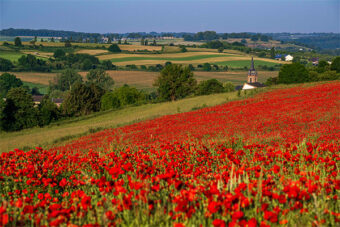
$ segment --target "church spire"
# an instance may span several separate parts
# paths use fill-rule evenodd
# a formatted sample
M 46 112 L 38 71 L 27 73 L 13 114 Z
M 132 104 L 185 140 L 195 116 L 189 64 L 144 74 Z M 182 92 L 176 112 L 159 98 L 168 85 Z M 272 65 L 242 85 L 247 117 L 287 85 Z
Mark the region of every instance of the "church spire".
M 254 65 L 254 61 L 252 56 L 251 65 L 251 66 L 250 70 L 254 71 L 255 70 Z

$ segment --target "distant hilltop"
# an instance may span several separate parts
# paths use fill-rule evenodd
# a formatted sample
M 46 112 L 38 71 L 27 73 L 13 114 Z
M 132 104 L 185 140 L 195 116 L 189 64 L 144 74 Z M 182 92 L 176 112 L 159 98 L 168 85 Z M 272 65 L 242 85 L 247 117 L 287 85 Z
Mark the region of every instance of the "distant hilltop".
M 252 32 L 230 33 L 218 33 L 214 31 L 207 31 L 194 33 L 186 32 L 141 32 L 119 33 L 92 33 L 69 31 L 45 29 L 23 29 L 9 28 L 7 29 L 0 30 L 0 36 L 25 36 L 32 37 L 36 36 L 41 37 L 71 38 L 74 39 L 87 38 L 91 39 L 103 37 L 110 37 L 114 39 L 128 38 L 132 39 L 149 38 L 172 37 L 177 38 L 183 38 L 187 41 L 208 41 L 220 39 L 247 38 L 264 41 L 273 40 L 301 45 L 311 48 L 321 50 L 329 50 L 340 49 L 340 33 L 289 33 L 285 32 L 279 33 L 256 33 Z

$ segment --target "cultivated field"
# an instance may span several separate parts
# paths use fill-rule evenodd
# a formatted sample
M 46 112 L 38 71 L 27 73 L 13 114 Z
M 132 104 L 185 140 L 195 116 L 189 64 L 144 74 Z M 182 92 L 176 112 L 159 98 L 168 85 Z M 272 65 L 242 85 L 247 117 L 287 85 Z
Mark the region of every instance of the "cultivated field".
M 112 77 L 115 82 L 115 87 L 119 87 L 125 84 L 133 86 L 139 89 L 143 89 L 149 91 L 154 90 L 153 83 L 160 73 L 158 72 L 134 71 L 127 71 L 111 70 L 106 72 Z M 209 72 L 195 71 L 194 76 L 198 81 L 212 79 L 216 79 L 222 82 L 230 81 L 235 85 L 240 85 L 247 81 L 247 72 L 245 71 L 214 72 Z M 47 73 L 25 72 L 11 72 L 23 81 L 32 83 L 45 85 L 49 85 L 49 81 L 53 80 L 57 73 Z M 276 77 L 279 73 L 276 71 L 258 71 L 259 81 L 264 82 L 270 77 Z M 87 72 L 79 72 L 85 79 Z

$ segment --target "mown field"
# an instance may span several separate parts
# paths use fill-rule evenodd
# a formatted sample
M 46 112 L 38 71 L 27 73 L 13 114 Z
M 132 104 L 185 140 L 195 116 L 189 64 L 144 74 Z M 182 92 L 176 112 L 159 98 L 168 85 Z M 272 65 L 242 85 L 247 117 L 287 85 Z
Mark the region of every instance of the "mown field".
M 91 134 L 53 148 L 38 147 L 26 152 L 18 149 L 0 154 L 0 192 L 3 201 L 0 205 L 0 218 L 2 225 L 22 226 L 26 225 L 47 226 L 71 225 L 112 226 L 215 226 L 339 226 L 340 220 L 339 180 L 340 120 L 340 81 L 324 83 L 302 84 L 260 93 L 246 99 L 227 102 L 223 104 L 194 111 L 169 115 Z M 213 96 L 195 97 L 199 106 L 211 100 Z M 158 104 L 168 111 L 180 102 Z M 136 116 L 145 112 L 129 109 Z M 157 114 L 156 110 L 149 105 L 147 110 Z M 186 99 L 187 104 L 192 105 L 193 100 Z M 110 115 L 111 121 L 120 117 Z M 182 103 L 176 109 L 187 106 Z M 47 130 L 43 136 L 49 137 Z M 68 133 L 67 127 L 62 133 Z
M 149 91 L 154 90 L 153 83 L 160 73 L 159 72 L 131 71 L 111 70 L 106 72 L 112 77 L 115 82 L 115 87 L 119 87 L 125 84 L 133 86 L 139 89 L 143 89 Z M 222 82 L 230 81 L 235 85 L 240 85 L 247 81 L 247 72 L 243 71 L 216 72 L 209 72 L 195 71 L 194 76 L 198 81 L 212 79 L 216 79 Z M 49 85 L 49 81 L 53 80 L 57 73 L 47 73 L 25 72 L 11 72 L 23 81 L 38 84 L 45 85 Z M 260 82 L 264 82 L 270 77 L 276 77 L 279 73 L 276 71 L 259 71 L 258 74 Z M 79 72 L 85 79 L 87 72 Z

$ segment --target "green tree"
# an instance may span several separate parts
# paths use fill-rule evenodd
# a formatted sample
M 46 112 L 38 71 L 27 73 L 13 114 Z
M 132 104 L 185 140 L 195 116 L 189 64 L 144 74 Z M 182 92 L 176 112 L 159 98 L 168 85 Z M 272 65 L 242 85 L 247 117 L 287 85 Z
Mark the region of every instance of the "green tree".
M 40 104 L 38 105 L 39 115 L 39 125 L 42 126 L 50 124 L 50 123 L 58 120 L 61 116 L 60 110 L 58 108 L 56 104 L 52 102 L 51 98 L 47 95 L 45 95 L 42 100 Z
M 131 87 L 125 84 L 124 86 L 117 88 L 112 92 L 118 97 L 120 105 L 123 106 L 125 106 L 135 104 L 140 104 L 146 101 L 146 95 L 142 92 L 133 87 Z
M 115 44 L 111 44 L 108 49 L 110 52 L 115 52 L 113 53 L 120 52 L 121 52 L 121 50 L 118 45 L 114 43 Z
M 319 63 L 317 67 L 317 71 L 318 73 L 322 73 L 330 69 L 329 65 L 326 61 L 322 60 L 320 61 L 319 62 Z
M 118 42 L 118 44 L 121 44 L 121 39 L 119 39 Z
M 112 42 L 112 41 L 111 37 L 108 37 L 108 42 L 106 43 L 111 44 Z
M 10 89 L 19 87 L 23 86 L 23 82 L 18 78 L 16 78 L 16 76 L 12 74 L 7 73 L 3 73 L 0 77 L 0 97 L 1 99 L 5 97 Z
M 187 48 L 183 45 L 181 45 L 180 48 L 181 48 L 181 52 L 187 52 Z
M 145 45 L 145 41 L 143 37 L 140 42 L 140 45 Z
M 67 48 L 72 47 L 71 41 L 70 40 L 66 40 L 64 44 L 65 47 Z
M 153 46 L 156 46 L 157 44 L 155 38 L 153 41 Z
M 334 70 L 338 73 L 340 73 L 340 56 L 336 57 L 332 62 L 331 65 L 330 69 L 331 67 L 331 70 Z
M 231 92 L 235 91 L 235 87 L 233 83 L 229 82 L 225 82 L 224 84 L 223 82 L 224 91 L 227 92 Z
M 16 46 L 22 46 L 22 43 L 20 37 L 16 37 L 14 40 L 15 47 Z
M 211 94 L 224 92 L 224 88 L 222 83 L 215 79 L 209 79 L 211 80 L 202 81 L 199 83 L 197 89 L 196 94 L 199 95 L 207 95 Z
M 3 130 L 8 131 L 17 131 L 22 129 L 34 127 L 34 126 L 38 125 L 37 114 L 32 97 L 25 88 L 21 87 L 17 88 L 13 88 L 7 93 L 6 99 L 0 118 L 1 126 Z
M 96 112 L 100 110 L 100 101 L 105 92 L 104 90 L 94 84 L 83 84 L 78 82 L 74 84 L 74 85 L 64 101 L 62 105 L 63 113 L 70 116 L 76 116 L 87 115 L 91 113 Z
M 109 60 L 104 60 L 101 65 L 102 65 L 103 69 L 108 70 L 116 69 L 116 66 L 112 64 L 113 63 Z
M 148 44 L 148 40 L 145 40 L 145 41 L 144 45 L 147 46 Z
M 278 79 L 278 83 L 290 84 L 295 83 L 299 83 L 308 82 L 309 80 L 309 74 L 307 70 L 302 64 L 298 63 L 293 63 L 291 64 L 287 64 L 282 66 L 279 73 Z
M 340 73 L 336 73 L 336 71 L 326 71 L 324 72 L 319 74 L 318 76 L 318 80 L 320 81 L 335 80 L 340 79 Z
M 186 97 L 194 92 L 197 84 L 197 81 L 193 78 L 193 74 L 191 70 L 187 67 L 182 67 L 181 65 L 171 64 L 164 68 L 161 72 L 160 76 L 155 80 L 154 86 L 158 86 L 157 90 L 161 99 L 166 100 L 171 100 L 173 101 L 182 98 Z
M 275 59 L 275 49 L 273 46 L 270 51 L 270 57 L 273 59 Z
M 104 94 L 101 99 L 101 110 L 103 111 L 111 109 L 116 109 L 120 108 L 121 105 L 120 100 L 117 93 L 113 92 L 108 92 Z
M 203 66 L 203 70 L 206 71 L 211 71 L 212 69 L 211 64 L 207 63 L 204 63 Z
M 7 59 L 1 58 L 0 59 L 0 71 L 8 71 L 12 69 L 14 67 L 11 61 Z
M 50 84 L 50 91 L 55 90 L 65 91 L 70 90 L 73 84 L 77 82 L 82 82 L 82 78 L 77 72 L 72 69 L 66 69 L 66 70 L 56 76 Z
M 113 87 L 114 83 L 113 79 L 107 74 L 105 70 L 101 69 L 92 69 L 87 73 L 86 77 L 88 81 L 88 82 L 93 83 L 98 86 L 105 90 L 109 90 Z
M 219 47 L 218 50 L 219 53 L 223 53 L 224 49 L 224 47 Z
M 54 51 L 54 56 L 53 54 L 54 58 L 59 59 L 63 58 L 63 56 L 64 58 L 66 54 L 64 50 L 60 49 L 56 49 L 58 50 Z

